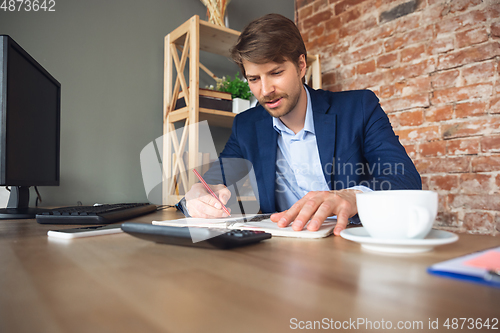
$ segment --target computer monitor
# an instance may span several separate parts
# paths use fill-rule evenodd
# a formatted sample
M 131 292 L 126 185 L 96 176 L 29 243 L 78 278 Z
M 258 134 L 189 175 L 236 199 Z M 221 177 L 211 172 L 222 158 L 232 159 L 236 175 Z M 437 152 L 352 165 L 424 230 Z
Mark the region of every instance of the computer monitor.
M 44 209 L 29 207 L 29 188 L 33 186 L 59 186 L 60 170 L 60 114 L 61 84 L 52 76 L 32 57 L 18 44 L 7 35 L 0 35 L 0 186 L 10 186 L 10 197 L 6 208 L 0 209 L 0 219 L 32 218 Z

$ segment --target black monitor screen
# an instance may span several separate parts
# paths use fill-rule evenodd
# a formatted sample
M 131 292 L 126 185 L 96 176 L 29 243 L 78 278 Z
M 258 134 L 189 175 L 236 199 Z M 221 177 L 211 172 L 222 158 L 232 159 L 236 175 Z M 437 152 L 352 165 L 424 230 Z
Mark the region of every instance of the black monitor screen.
M 35 60 L 9 36 L 0 36 L 0 185 L 10 186 L 11 193 L 7 208 L 0 208 L 0 219 L 21 218 L 32 218 L 42 209 L 29 207 L 29 188 L 33 186 L 59 186 L 60 104 L 61 93 L 59 82 L 55 79 Z
M 5 123 L 1 130 L 4 150 L 1 155 L 2 159 L 2 172 L 0 181 L 1 185 L 20 186 L 59 185 L 59 150 L 60 84 L 18 45 L 9 38 L 7 43 L 3 45 L 8 47 L 4 52 L 4 63 L 6 54 L 7 69 L 4 106 L 3 115 Z

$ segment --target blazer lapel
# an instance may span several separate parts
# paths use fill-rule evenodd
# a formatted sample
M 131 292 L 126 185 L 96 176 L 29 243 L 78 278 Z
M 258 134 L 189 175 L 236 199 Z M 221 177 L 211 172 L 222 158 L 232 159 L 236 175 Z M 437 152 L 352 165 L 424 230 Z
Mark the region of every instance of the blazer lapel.
M 259 159 L 259 170 L 256 170 L 256 174 L 260 170 L 263 177 L 262 182 L 257 182 L 265 187 L 265 191 L 260 192 L 266 194 L 267 196 L 264 201 L 260 199 L 261 202 L 267 202 L 273 212 L 275 209 L 275 185 L 276 163 L 277 145 L 278 133 L 274 130 L 271 116 L 267 114 L 264 119 L 260 120 L 255 123 L 257 136 L 257 140 Z
M 315 129 L 316 139 L 318 147 L 320 159 L 325 179 L 331 190 L 332 187 L 332 179 L 334 163 L 336 128 L 336 115 L 327 113 L 331 106 L 328 101 L 322 98 L 321 94 L 309 88 L 313 112 L 313 118 Z

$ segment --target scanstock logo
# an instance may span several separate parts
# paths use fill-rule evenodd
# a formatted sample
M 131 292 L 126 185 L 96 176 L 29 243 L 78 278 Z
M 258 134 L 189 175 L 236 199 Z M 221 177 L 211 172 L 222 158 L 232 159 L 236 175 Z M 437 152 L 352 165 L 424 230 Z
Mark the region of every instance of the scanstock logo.
M 204 176 L 209 184 L 226 184 L 231 193 L 231 198 L 227 205 L 231 210 L 232 217 L 254 215 L 260 211 L 258 193 L 253 165 L 247 160 L 236 158 L 218 158 L 214 142 L 207 121 L 198 123 L 179 128 L 167 133 L 151 142 L 143 148 L 140 154 L 140 160 L 143 183 L 148 200 L 154 204 L 161 205 L 168 202 L 164 195 L 170 197 L 169 203 L 181 199 L 189 189 L 189 178 L 196 179 L 193 170 L 189 168 L 187 160 L 188 152 L 188 134 L 197 131 L 198 135 L 198 157 L 193 167 Z M 176 221 L 180 226 L 185 225 L 189 228 L 192 241 L 197 242 L 205 240 L 227 232 L 227 229 L 213 229 L 209 231 L 203 228 L 189 226 L 195 222 L 208 223 L 212 220 L 197 221 L 192 218 L 187 218 Z M 241 197 L 256 197 L 254 201 L 237 201 Z M 170 154 L 171 158 L 165 158 L 164 154 Z M 171 147 L 163 146 L 167 144 Z

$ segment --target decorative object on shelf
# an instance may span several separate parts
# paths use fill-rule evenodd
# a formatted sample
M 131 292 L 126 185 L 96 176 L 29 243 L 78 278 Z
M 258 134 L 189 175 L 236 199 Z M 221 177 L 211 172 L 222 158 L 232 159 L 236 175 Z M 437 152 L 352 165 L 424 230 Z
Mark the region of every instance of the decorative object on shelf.
M 209 22 L 220 26 L 225 26 L 224 19 L 227 5 L 229 4 L 230 0 L 200 0 L 207 8 L 207 14 Z
M 234 98 L 232 101 L 232 112 L 235 113 L 239 113 L 244 111 L 250 108 L 250 100 L 247 100 L 239 98 Z
M 199 108 L 208 109 L 218 110 L 223 111 L 232 111 L 232 101 L 231 94 L 227 92 L 218 91 L 199 88 Z M 180 91 L 174 110 L 177 110 L 186 107 L 186 103 L 184 98 L 184 94 Z
M 247 81 L 240 78 L 238 72 L 233 79 L 229 76 L 216 79 L 216 86 L 210 86 L 209 89 L 213 89 L 222 92 L 230 93 L 232 97 L 233 102 L 232 111 L 234 113 L 239 113 L 246 110 L 250 107 L 250 98 L 253 96 L 251 92 Z
M 237 72 L 233 79 L 231 79 L 231 76 L 224 77 L 221 83 L 221 87 L 219 90 L 220 91 L 232 93 L 231 94 L 233 98 L 239 98 L 249 100 L 252 95 L 247 81 L 240 78 Z

